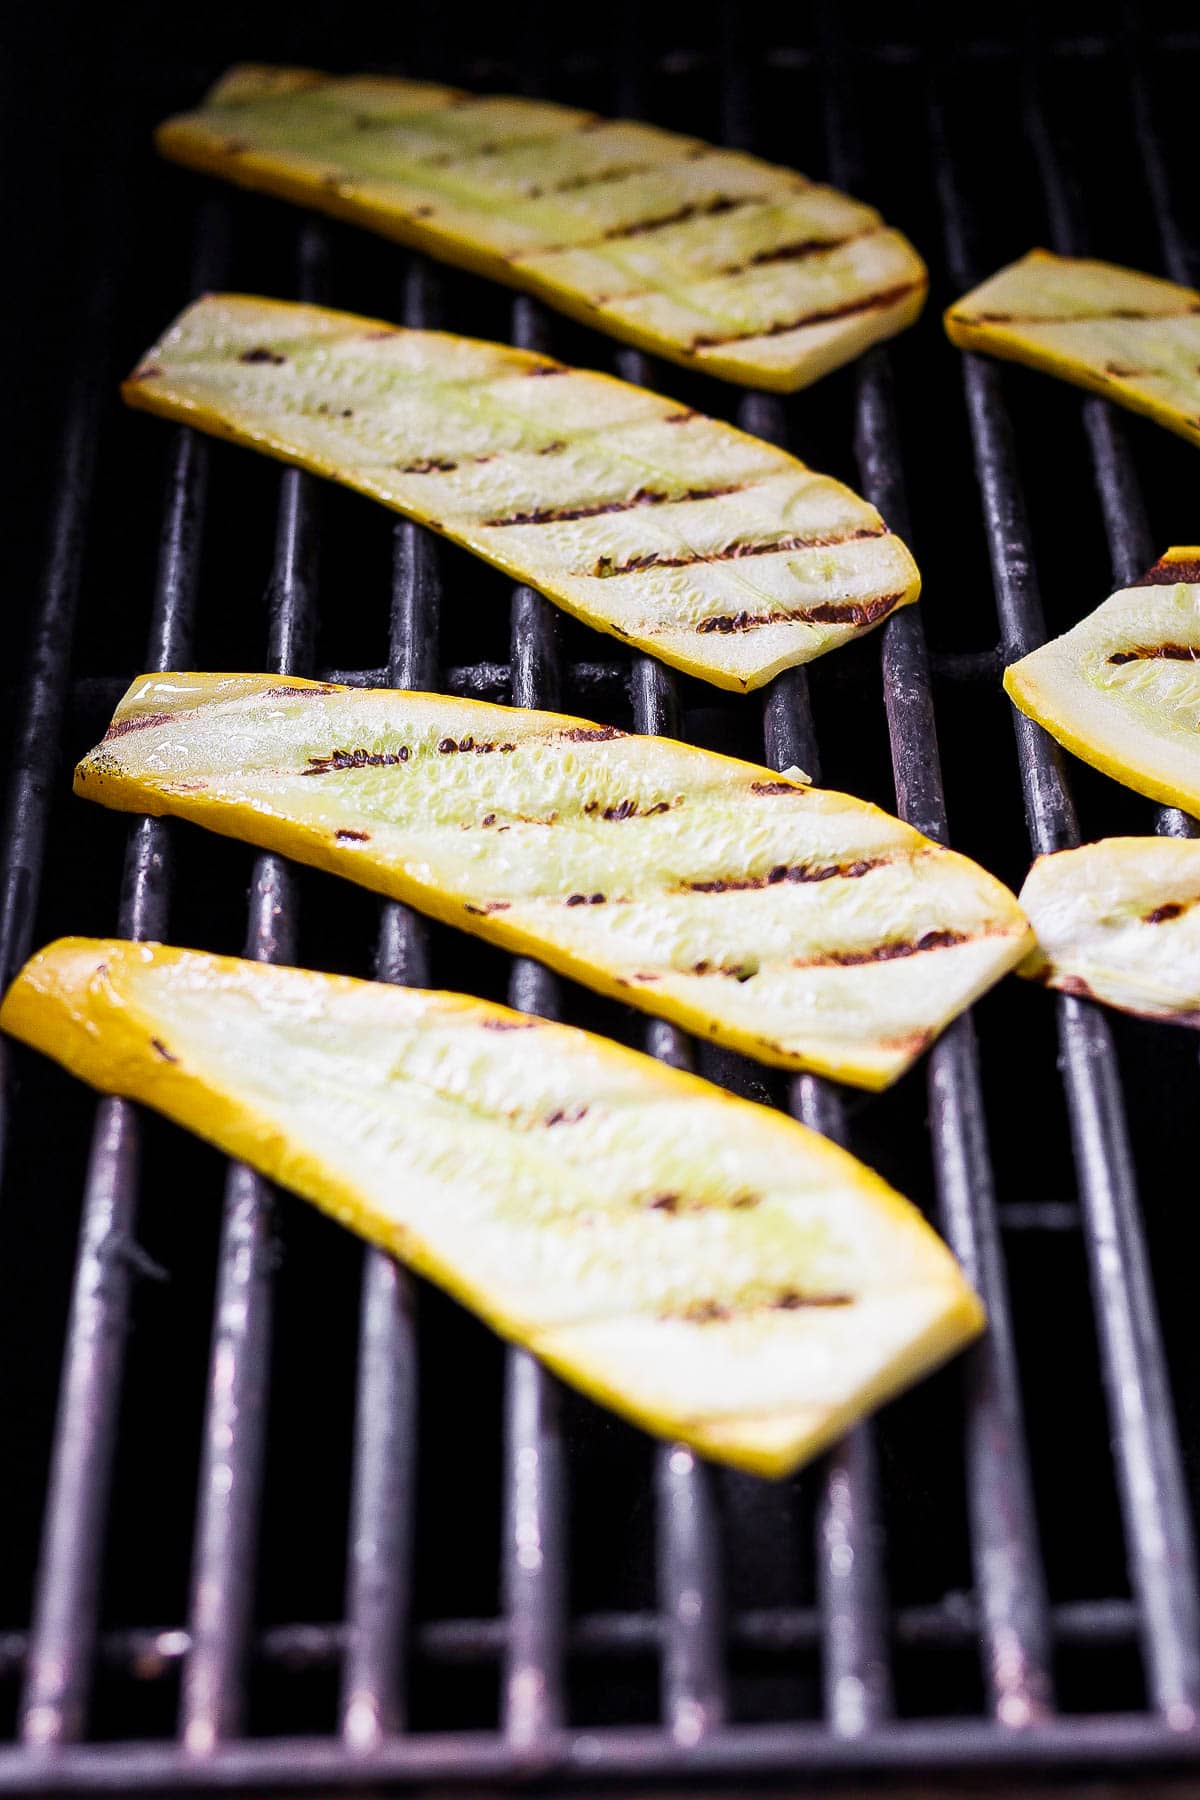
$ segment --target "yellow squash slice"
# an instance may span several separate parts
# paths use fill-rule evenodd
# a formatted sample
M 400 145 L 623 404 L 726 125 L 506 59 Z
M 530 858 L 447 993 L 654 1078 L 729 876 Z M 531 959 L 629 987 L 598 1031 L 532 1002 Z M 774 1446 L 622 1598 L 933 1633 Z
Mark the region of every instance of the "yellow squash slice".
M 982 1329 L 983 1311 L 948 1251 L 911 1205 L 847 1152 L 787 1118 L 592 1035 L 458 995 L 410 990 L 155 945 L 67 938 L 28 963 L 4 1001 L 0 1024 L 99 1089 L 143 1101 L 312 1201 L 434 1280 L 576 1385 L 643 1426 L 753 1471 L 780 1476 L 842 1434 L 857 1418 L 949 1355 Z
M 1117 592 L 1066 634 L 1047 643 L 1006 670 L 1003 684 L 1015 704 L 1079 757 L 1141 793 L 1200 816 L 1200 547 L 1171 548 L 1136 585 Z
M 928 273 L 910 244 L 871 208 L 785 169 L 660 129 L 538 101 L 478 96 L 426 83 L 373 77 L 332 77 L 307 70 L 248 66 L 231 70 L 197 111 L 166 122 L 157 132 L 158 149 L 177 162 L 326 212 L 543 298 L 583 322 L 673 360 L 748 385 L 792 392 L 914 322 L 924 303 Z
M 668 739 L 631 735 L 568 717 L 407 692 L 340 688 L 267 676 L 189 674 L 142 677 L 122 701 L 106 739 L 76 769 L 76 793 L 121 810 L 178 815 L 352 879 L 766 1062 L 814 1070 L 874 1088 L 894 1080 L 953 1017 L 1018 961 L 1033 942 L 1012 894 L 979 867 L 867 803 Z
M 1200 443 L 1200 292 L 1106 262 L 1059 256 L 1037 249 L 1000 272 L 952 306 L 945 315 L 947 333 L 956 345 L 1024 363 L 1096 392 L 1152 419 L 1195 443 Z
M 1098 1000 L 1138 1015 L 1200 1028 L 1200 841 L 1168 837 L 1108 839 L 1040 858 L 1034 865 L 1019 896 L 1037 936 L 1038 946 L 1019 972 L 1058 989 Z
M 871 628 L 919 594 L 920 578 L 909 552 L 864 499 L 773 446 L 646 390 L 503 346 L 441 333 L 406 330 L 316 307 L 224 295 L 208 297 L 184 312 L 123 388 L 128 403 L 258 448 L 339 481 L 432 527 L 594 625 L 722 687 L 744 691 Z

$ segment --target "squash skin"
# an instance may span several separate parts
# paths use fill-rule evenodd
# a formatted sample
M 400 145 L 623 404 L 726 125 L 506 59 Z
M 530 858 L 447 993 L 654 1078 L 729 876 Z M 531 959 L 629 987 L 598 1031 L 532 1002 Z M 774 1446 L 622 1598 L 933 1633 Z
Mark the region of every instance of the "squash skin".
M 126 403 L 253 448 L 342 483 L 436 530 L 595 627 L 720 687 L 745 692 L 858 636 L 919 596 L 920 577 L 909 551 L 864 499 L 770 444 L 612 377 L 568 368 L 546 357 L 440 332 L 415 331 L 323 308 L 235 295 L 209 295 L 184 311 L 121 388 Z
M 793 392 L 915 322 L 927 298 L 928 272 L 910 243 L 868 207 L 785 169 L 636 122 L 603 120 L 567 107 L 512 98 L 490 100 L 432 84 L 375 77 L 333 77 L 310 70 L 242 65 L 219 81 L 199 110 L 168 120 L 155 133 L 159 152 L 184 166 L 330 214 L 540 298 L 573 318 L 645 350 L 742 385 Z M 423 155 L 401 156 L 406 132 Z M 521 167 L 504 179 L 514 149 Z M 789 331 L 780 327 L 806 317 L 812 322 Z
M 895 1081 L 951 1019 L 1021 958 L 1032 940 L 1012 894 L 983 870 L 865 802 L 811 788 L 775 772 L 668 740 L 629 735 L 584 720 L 432 695 L 345 688 L 272 676 L 176 674 L 142 677 L 119 707 L 108 736 L 76 769 L 75 792 L 118 810 L 173 814 L 351 879 L 521 954 L 531 954 L 575 980 L 778 1067 L 812 1070 L 874 1089 Z
M 757 1474 L 782 1476 L 842 1434 L 854 1420 L 961 1347 L 984 1326 L 982 1308 L 947 1250 L 912 1207 L 850 1154 L 786 1117 L 591 1035 L 479 1001 L 146 944 L 66 938 L 40 952 L 17 977 L 0 1010 L 0 1027 L 51 1056 L 97 1089 L 142 1101 L 293 1190 L 427 1275 L 576 1385 L 642 1426 Z
M 1200 445 L 1200 292 L 1101 261 L 1058 256 L 1037 248 L 953 304 L 944 315 L 945 331 L 957 347 L 1023 363 L 1088 390 L 1144 415 L 1192 443 Z M 1032 317 L 1022 309 L 1036 308 Z
M 1200 690 L 1193 678 L 1193 663 L 1200 660 L 1200 547 L 1171 547 L 1138 584 L 1117 592 L 1069 631 L 1006 668 L 1003 684 L 1013 703 L 1081 759 L 1145 796 L 1200 816 L 1200 750 L 1195 739 Z
M 1140 1017 L 1200 1029 L 1200 840 L 1165 837 L 1111 838 L 1038 858 L 1021 890 L 1020 901 L 1032 923 L 1039 945 L 1017 972 L 1049 987 L 1095 1000 Z

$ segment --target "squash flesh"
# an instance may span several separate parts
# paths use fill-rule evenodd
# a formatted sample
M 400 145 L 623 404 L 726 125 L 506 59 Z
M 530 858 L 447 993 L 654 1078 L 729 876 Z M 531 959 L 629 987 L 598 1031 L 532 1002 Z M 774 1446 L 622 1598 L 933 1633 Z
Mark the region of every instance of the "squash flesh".
M 1145 415 L 1192 442 L 1200 444 L 1200 292 L 1108 263 L 1034 250 L 955 303 L 944 316 L 947 333 L 957 346 L 1021 362 L 1086 388 Z
M 921 581 L 910 553 L 864 499 L 767 443 L 629 384 L 502 346 L 440 333 L 406 330 L 317 307 L 223 295 L 205 297 L 177 320 L 122 388 L 130 405 L 184 421 L 330 477 L 440 531 L 586 621 L 717 685 L 744 692 L 863 633 L 918 596 Z
M 197 111 L 168 120 L 155 135 L 161 153 L 185 165 L 325 211 L 539 296 L 585 323 L 676 361 L 747 385 L 794 391 L 915 321 L 924 303 L 928 273 L 911 245 L 870 207 L 788 170 L 637 122 L 603 119 L 565 106 L 514 98 L 485 98 L 425 83 L 247 66 L 229 71 Z
M 1005 670 L 1004 685 L 1015 704 L 1079 757 L 1147 797 L 1200 814 L 1200 547 L 1174 547 L 1134 586 L 1117 592 L 1066 634 L 1047 643 Z
M 1037 859 L 1019 896 L 1033 926 L 1039 945 L 1018 971 L 1031 979 L 1146 1017 L 1200 1028 L 1200 842 L 1182 837 L 1111 838 Z
M 894 1080 L 958 1012 L 1013 965 L 1029 946 L 1028 927 L 1009 891 L 982 870 L 869 804 L 673 741 L 635 736 L 557 715 L 418 694 L 342 688 L 270 676 L 144 676 L 121 703 L 107 737 L 76 769 L 75 792 L 121 810 L 169 812 L 355 880 L 518 952 L 527 952 L 587 984 L 781 1067 L 809 1068 L 874 1088 Z
M 830 1441 L 865 1411 L 953 1352 L 983 1326 L 982 1310 L 949 1253 L 913 1208 L 851 1155 L 787 1118 L 593 1036 L 482 1002 L 144 944 L 76 939 L 53 944 L 25 967 L 0 1009 L 0 1025 L 98 1088 L 145 1102 L 314 1202 L 441 1284 L 500 1331 L 642 1426 L 759 1473 L 782 1475 Z

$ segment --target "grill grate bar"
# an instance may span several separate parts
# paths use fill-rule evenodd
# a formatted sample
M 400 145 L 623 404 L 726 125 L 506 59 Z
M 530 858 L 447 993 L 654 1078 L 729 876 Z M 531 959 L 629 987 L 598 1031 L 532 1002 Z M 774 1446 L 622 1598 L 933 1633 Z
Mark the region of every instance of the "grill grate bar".
M 85 1188 L 20 1715 L 21 1738 L 30 1746 L 49 1747 L 76 1740 L 84 1731 L 98 1623 L 102 1558 L 111 1489 L 135 1252 L 141 1124 L 136 1107 L 121 1099 L 105 1099 L 97 1108 Z M 147 655 L 148 666 L 164 670 L 188 661 L 209 451 L 190 431 L 178 430 L 171 449 Z M 72 630 L 85 499 L 90 473 L 72 436 L 80 430 L 94 446 L 97 400 L 88 389 L 69 428 L 61 536 L 51 575 L 47 624 L 61 635 L 56 661 L 65 677 Z M 136 939 L 165 937 L 170 873 L 169 840 L 164 821 L 140 817 L 129 830 L 117 924 L 119 934 Z M 192 285 L 203 288 L 224 263 L 224 236 L 218 214 L 205 209 Z M 35 728 L 57 736 L 58 722 L 44 696 Z M 39 816 L 35 793 L 20 796 L 31 822 Z
M 346 1605 L 347 1645 L 342 1673 L 341 1729 L 354 1748 L 369 1748 L 384 1734 L 403 1729 L 405 1633 L 409 1614 L 416 1455 L 418 1345 L 415 1286 L 410 1276 L 384 1251 L 368 1246 L 364 1253 Z M 429 692 L 437 687 L 438 631 L 441 597 L 436 537 L 404 519 L 394 526 L 393 586 L 386 686 Z M 414 911 L 394 901 L 382 905 L 374 978 L 399 985 L 430 986 L 428 927 Z M 412 328 L 434 323 L 435 291 L 428 267 L 414 259 L 406 283 L 404 320 Z
M 969 1354 L 966 1366 L 965 1454 L 972 1562 L 979 1603 L 984 1673 L 994 1714 L 1002 1724 L 1021 1727 L 1046 1714 L 1053 1700 L 1047 1603 L 1004 1257 L 1000 1236 L 974 1026 L 969 1016 L 956 1021 L 932 1049 L 927 1076 L 939 1217 L 944 1234 L 986 1306 L 989 1330 Z M 882 676 L 898 814 L 936 842 L 950 842 L 925 626 L 919 608 L 910 606 L 889 618 L 882 633 Z M 880 348 L 863 359 L 857 374 L 855 448 L 864 493 L 905 541 L 913 542 L 888 352 Z M 861 139 L 848 91 L 849 65 L 835 12 L 826 6 L 823 23 L 828 76 L 825 87 L 831 178 L 854 193 L 866 186 Z
M 268 1401 L 275 1247 L 274 1198 L 272 1186 L 247 1165 L 231 1163 L 226 1182 L 217 1272 L 206 1413 L 202 1438 L 190 1607 L 191 1650 L 183 1669 L 179 1730 L 188 1751 L 205 1755 L 243 1728 L 245 1709 L 244 1675 L 252 1614 Z M 266 667 L 279 674 L 296 673 L 306 665 L 314 620 L 315 486 L 311 478 L 291 468 L 281 476 L 273 570 L 267 595 L 268 635 Z M 261 855 L 254 862 L 245 955 L 252 960 L 288 963 L 296 959 L 295 876 L 281 856 Z M 318 299 L 324 288 L 325 239 L 319 227 L 307 223 L 300 233 L 299 287 L 302 298 Z
M 661 1620 L 660 1694 L 662 1715 L 670 1732 L 680 1743 L 695 1743 L 724 1722 L 728 1706 L 724 1662 L 724 1631 L 717 1510 L 713 1471 L 683 1445 L 657 1444 L 654 1476 L 657 1530 L 657 1596 Z M 683 736 L 678 680 L 672 671 L 648 655 L 634 656 L 632 679 L 633 723 L 636 733 L 673 737 Z M 643 1044 L 647 1053 L 678 1069 L 694 1071 L 695 1047 L 686 1033 L 656 1018 L 646 1022 Z M 616 356 L 618 374 L 633 385 L 658 387 L 653 361 L 640 351 L 622 348 Z
M 504 1494 L 501 1582 L 509 1632 L 502 1687 L 502 1723 L 509 1740 L 520 1746 L 535 1745 L 560 1727 L 563 1712 L 562 1673 L 566 1597 L 564 1471 L 559 1426 L 559 1393 L 554 1377 L 525 1351 L 511 1346 L 505 1356 Z M 511 623 L 512 704 L 553 711 L 559 704 L 561 681 L 557 618 L 548 601 L 525 586 L 513 593 Z M 560 981 L 546 969 L 529 958 L 514 958 L 509 986 L 509 1002 L 514 1008 L 554 1019 L 560 1015 Z M 521 296 L 512 304 L 513 342 L 518 348 L 545 352 L 549 336 L 543 312 L 533 301 Z
M 827 1457 L 818 1520 L 818 1585 L 824 1622 L 822 1675 L 826 1713 L 837 1735 L 850 1738 L 878 1725 L 893 1710 L 887 1643 L 887 1601 L 880 1557 L 879 1500 L 871 1424 L 856 1427 Z M 771 683 L 763 708 L 765 761 L 778 770 L 798 765 L 817 783 L 822 778 L 806 670 L 801 667 L 785 671 Z M 848 1141 L 844 1101 L 834 1084 L 817 1077 L 801 1075 L 790 1083 L 789 1109 L 802 1123 L 843 1145 Z M 747 395 L 738 406 L 741 428 L 774 443 L 786 442 L 785 412 L 779 400 L 763 395 Z
M 1124 1526 L 1133 1585 L 1142 1610 L 1144 1660 L 1152 1701 L 1172 1728 L 1192 1728 L 1200 1705 L 1200 1601 L 1182 1465 L 1145 1246 L 1112 1035 L 1099 1009 L 1069 996 L 1057 998 L 1060 1049 Z M 997 603 L 1006 643 L 1013 654 L 1022 654 L 1044 641 L 1045 629 L 1026 510 L 1000 372 L 969 353 L 963 360 L 964 387 Z M 1078 843 L 1077 822 L 1060 756 L 1044 730 L 1013 710 L 1029 833 L 1035 852 L 1043 853 Z M 949 150 L 944 112 L 935 93 L 931 115 L 951 278 L 961 292 L 973 284 L 969 219 Z
M 1115 407 L 1098 396 L 1087 396 L 1080 404 L 1108 540 L 1114 586 L 1129 586 L 1154 562 L 1156 556 L 1145 501 L 1129 444 L 1126 426 Z M 1027 133 L 1034 147 L 1049 211 L 1053 248 L 1061 254 L 1080 256 L 1091 253 L 1076 186 L 1066 170 L 1041 100 L 1040 68 L 1034 60 L 1027 75 L 1025 113 Z M 1143 142 L 1143 159 L 1156 208 L 1166 261 L 1171 262 L 1172 224 L 1165 196 L 1157 190 L 1149 173 L 1159 156 L 1154 128 L 1149 120 Z M 1200 825 L 1179 807 L 1155 807 L 1156 830 L 1163 835 L 1188 838 L 1200 832 Z

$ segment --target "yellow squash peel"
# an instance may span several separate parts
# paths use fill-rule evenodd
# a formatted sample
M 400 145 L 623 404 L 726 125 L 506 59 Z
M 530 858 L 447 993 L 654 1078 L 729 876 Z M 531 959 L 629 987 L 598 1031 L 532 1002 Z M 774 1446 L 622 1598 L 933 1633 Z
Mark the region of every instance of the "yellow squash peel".
M 1200 1028 L 1200 841 L 1168 837 L 1107 839 L 1040 858 L 1034 865 L 1019 896 L 1038 939 L 1038 949 L 1023 963 L 1020 972 L 1049 986 L 1149 1018 Z
M 542 101 L 478 96 L 433 84 L 368 76 L 334 77 L 303 69 L 244 66 L 228 72 L 196 111 L 167 121 L 156 134 L 160 152 L 177 162 L 366 226 L 391 238 L 538 296 L 587 324 L 690 367 L 753 386 L 792 392 L 914 322 L 924 304 L 928 274 L 912 246 L 871 208 L 786 169 L 670 132 Z
M 1034 250 L 955 303 L 945 314 L 946 331 L 956 345 L 1024 363 L 1098 393 L 1150 418 L 1194 443 L 1200 443 L 1200 292 L 1109 263 Z
M 131 405 L 199 427 L 328 476 L 434 528 L 594 626 L 722 687 L 744 692 L 863 633 L 919 594 L 920 578 L 910 553 L 863 498 L 775 447 L 649 391 L 508 347 L 437 332 L 406 330 L 324 308 L 217 294 L 187 309 L 122 388 Z
M 983 870 L 868 803 L 677 742 L 629 734 L 569 717 L 408 692 L 343 688 L 269 676 L 146 675 L 129 690 L 104 741 L 76 769 L 76 793 L 124 811 L 171 813 L 350 878 L 764 1061 L 880 1088 L 896 1078 L 951 1019 L 1022 957 L 1032 941 L 1012 894 Z
M 308 1199 L 433 1279 L 572 1383 L 644 1427 L 760 1474 L 782 1475 L 842 1434 L 857 1418 L 958 1349 L 983 1327 L 983 1311 L 952 1258 L 915 1209 L 848 1153 L 785 1117 L 588 1034 L 457 995 L 415 991 L 148 944 L 67 938 L 33 958 L 7 994 L 0 1024 L 99 1089 L 143 1101 Z
M 1176 547 L 1167 551 L 1139 582 L 1114 594 L 1070 631 L 1040 647 L 1005 670 L 1004 685 L 1013 702 L 1080 758 L 1150 798 L 1200 814 L 1200 547 Z

